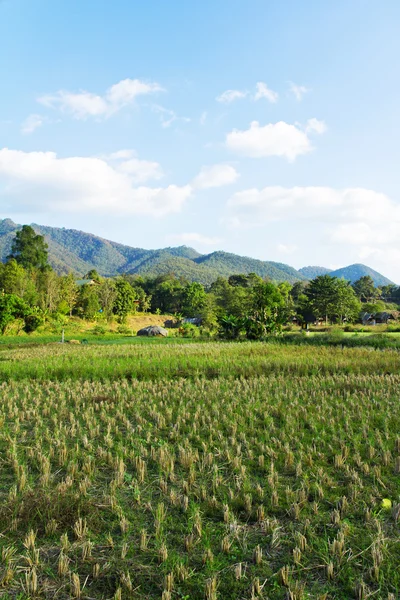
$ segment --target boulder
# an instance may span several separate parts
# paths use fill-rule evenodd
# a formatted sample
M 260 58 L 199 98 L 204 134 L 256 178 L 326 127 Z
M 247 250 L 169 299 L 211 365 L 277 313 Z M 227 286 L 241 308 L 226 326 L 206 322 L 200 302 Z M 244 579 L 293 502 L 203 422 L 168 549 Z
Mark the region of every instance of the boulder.
M 154 336 L 161 337 L 167 337 L 168 335 L 168 331 L 162 327 L 160 326 L 155 326 L 151 325 L 141 329 L 137 332 L 137 336 L 146 336 L 150 337 Z

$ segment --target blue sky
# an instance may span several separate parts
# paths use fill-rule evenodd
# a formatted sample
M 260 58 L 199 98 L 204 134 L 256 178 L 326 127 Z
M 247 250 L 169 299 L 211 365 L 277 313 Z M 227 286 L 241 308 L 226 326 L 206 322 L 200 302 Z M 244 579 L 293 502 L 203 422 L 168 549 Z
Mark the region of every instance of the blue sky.
M 150 248 L 187 244 L 205 253 L 219 249 L 300 266 L 314 264 L 335 267 L 357 262 L 367 263 L 400 284 L 400 181 L 397 175 L 400 158 L 400 81 L 398 77 L 400 5 L 397 1 L 339 0 L 333 3 L 309 0 L 204 0 L 200 2 L 153 0 L 84 0 L 0 0 L 0 74 L 3 92 L 0 97 L 0 217 L 10 217 L 19 223 L 35 223 L 80 229 L 131 245 Z

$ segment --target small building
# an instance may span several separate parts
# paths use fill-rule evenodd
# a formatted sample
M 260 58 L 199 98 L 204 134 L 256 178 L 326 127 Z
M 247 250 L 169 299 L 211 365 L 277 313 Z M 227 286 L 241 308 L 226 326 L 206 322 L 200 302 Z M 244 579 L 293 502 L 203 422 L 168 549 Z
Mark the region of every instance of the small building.
M 364 312 L 360 314 L 360 319 L 363 325 L 371 325 L 373 326 L 377 324 L 387 324 L 391 321 L 397 320 L 399 313 L 396 311 L 383 311 L 375 313 L 370 313 Z
M 96 282 L 92 279 L 78 279 L 80 280 L 76 280 L 75 283 L 78 287 L 81 287 L 85 285 L 90 285 L 88 286 L 96 285 Z
M 168 331 L 162 327 L 158 326 L 151 325 L 141 329 L 137 332 L 137 336 L 156 337 L 167 337 L 168 335 Z

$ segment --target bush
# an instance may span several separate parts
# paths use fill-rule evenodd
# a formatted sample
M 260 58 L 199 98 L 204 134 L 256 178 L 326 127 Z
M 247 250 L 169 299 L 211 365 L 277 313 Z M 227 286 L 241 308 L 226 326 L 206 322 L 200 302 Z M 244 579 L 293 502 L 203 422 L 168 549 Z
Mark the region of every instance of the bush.
M 90 333 L 94 335 L 97 335 L 101 336 L 106 334 L 106 329 L 103 327 L 99 325 L 94 326 L 90 332 Z
M 31 314 L 26 316 L 25 319 L 24 331 L 27 333 L 30 333 L 36 330 L 43 324 L 44 321 L 43 316 L 37 313 L 33 313 Z
M 132 336 L 136 335 L 136 331 L 135 333 L 132 329 L 125 325 L 119 325 L 117 328 L 117 333 L 123 335 L 128 336 Z
M 190 338 L 192 338 L 199 337 L 200 333 L 200 332 L 199 328 L 195 325 L 189 323 L 185 323 L 179 327 L 179 335 L 183 337 Z

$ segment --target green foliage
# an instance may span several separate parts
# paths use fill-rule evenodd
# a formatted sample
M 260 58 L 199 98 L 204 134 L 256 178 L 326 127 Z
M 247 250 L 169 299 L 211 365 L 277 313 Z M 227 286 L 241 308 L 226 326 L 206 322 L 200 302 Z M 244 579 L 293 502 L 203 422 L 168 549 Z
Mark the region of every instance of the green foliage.
M 4 334 L 9 326 L 15 321 L 20 320 L 22 323 L 22 328 L 27 332 L 33 331 L 43 322 L 39 311 L 32 311 L 28 305 L 20 298 L 14 294 L 3 294 L 0 297 L 0 333 Z
M 185 287 L 183 291 L 182 306 L 182 310 L 183 314 L 187 317 L 194 317 L 199 316 L 202 312 L 206 305 L 207 300 L 207 296 L 204 287 L 200 283 L 194 282 L 189 284 Z
M 356 295 L 360 301 L 365 302 L 371 302 L 379 298 L 381 292 L 375 287 L 374 282 L 371 276 L 367 275 L 362 277 L 353 283 L 352 286 Z
M 115 314 L 120 322 L 124 324 L 129 313 L 134 312 L 135 308 L 136 295 L 134 290 L 130 284 L 124 279 L 121 278 L 116 280 L 115 285 L 116 295 L 113 308 L 114 315 Z
M 354 264 L 349 266 L 331 271 L 330 274 L 333 277 L 343 278 L 351 283 L 353 283 L 365 276 L 370 276 L 372 279 L 375 286 L 380 286 L 387 285 L 392 283 L 389 279 L 385 277 L 376 271 L 365 265 L 361 264 Z
M 328 275 L 322 275 L 311 281 L 305 291 L 309 308 L 317 318 L 324 318 L 326 323 L 330 320 L 335 320 L 341 323 L 346 320 L 351 321 L 356 319 L 361 309 L 361 306 L 356 297 L 352 288 L 347 281 Z
M 44 269 L 48 263 L 48 246 L 44 239 L 44 237 L 35 233 L 34 229 L 30 226 L 24 225 L 21 230 L 16 232 L 14 241 L 12 242 L 11 253 L 8 257 L 8 259 L 14 259 L 25 268 L 31 268 Z
M 319 276 L 324 275 L 330 274 L 332 270 L 324 267 L 316 266 L 308 266 L 300 269 L 299 270 L 300 273 L 310 280 L 314 279 Z
M 100 314 L 101 306 L 99 298 L 97 291 L 96 286 L 89 285 L 85 284 L 80 288 L 78 300 L 77 305 L 77 310 L 79 315 L 88 320 L 94 320 L 98 318 Z

